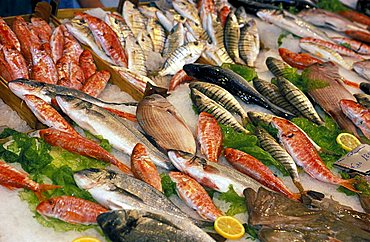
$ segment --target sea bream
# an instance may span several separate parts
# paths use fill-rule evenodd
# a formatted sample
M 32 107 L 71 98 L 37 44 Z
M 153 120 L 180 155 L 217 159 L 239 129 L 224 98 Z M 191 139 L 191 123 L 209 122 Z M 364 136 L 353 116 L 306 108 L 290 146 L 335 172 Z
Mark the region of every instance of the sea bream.
M 82 100 L 75 97 L 57 95 L 56 98 L 58 104 L 63 111 L 65 113 L 82 128 L 95 135 L 100 135 L 107 139 L 113 147 L 127 154 L 131 154 L 132 150 L 137 143 L 142 143 L 147 147 L 149 155 L 155 164 L 169 170 L 172 166 L 168 159 L 165 155 L 160 152 L 156 147 L 152 145 L 136 127 L 127 120 L 117 117 L 104 109 L 91 103 Z
M 137 37 L 140 31 L 144 29 L 145 29 L 146 25 L 145 24 L 145 18 L 140 12 L 134 5 L 133 3 L 129 1 L 125 1 L 123 7 L 122 11 L 122 15 L 125 21 L 125 22 L 130 29 L 134 36 L 135 37 Z
M 253 67 L 259 53 L 260 49 L 260 40 L 258 32 L 257 25 L 256 21 L 254 19 L 250 19 L 244 26 L 241 30 L 240 37 L 239 46 L 239 50 L 240 56 L 244 61 L 249 66 Z
M 243 59 L 240 58 L 239 49 L 239 43 L 244 43 L 242 42 L 244 41 L 240 42 L 240 31 L 239 24 L 234 12 L 230 12 L 226 20 L 226 21 L 224 29 L 224 43 L 227 51 L 232 60 L 239 64 L 245 64 L 243 60 Z

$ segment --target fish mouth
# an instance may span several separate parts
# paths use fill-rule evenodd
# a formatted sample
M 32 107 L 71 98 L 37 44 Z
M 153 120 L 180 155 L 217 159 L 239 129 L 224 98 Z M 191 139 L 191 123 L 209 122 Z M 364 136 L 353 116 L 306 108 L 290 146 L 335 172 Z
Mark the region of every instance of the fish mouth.
M 16 95 L 21 98 L 25 95 L 30 93 L 36 90 L 39 86 L 32 83 L 27 83 L 23 80 L 25 79 L 15 79 L 17 80 L 10 81 L 8 84 L 9 89 Z
M 78 187 L 83 189 L 88 190 L 99 185 L 99 181 L 98 179 L 94 179 L 98 174 L 102 172 L 102 170 L 101 169 L 93 168 L 88 168 L 90 169 L 86 169 L 78 171 L 73 174 L 73 177 Z

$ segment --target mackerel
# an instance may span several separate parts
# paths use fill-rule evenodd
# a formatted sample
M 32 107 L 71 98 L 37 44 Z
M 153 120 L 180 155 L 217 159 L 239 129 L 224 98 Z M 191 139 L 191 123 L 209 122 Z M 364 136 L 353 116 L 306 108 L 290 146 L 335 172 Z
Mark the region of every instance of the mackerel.
M 240 40 L 240 33 L 239 24 L 235 15 L 233 12 L 230 12 L 226 20 L 226 22 L 224 30 L 224 41 L 226 49 L 229 55 L 236 63 L 241 64 L 245 64 L 243 60 L 240 58 L 238 44 Z

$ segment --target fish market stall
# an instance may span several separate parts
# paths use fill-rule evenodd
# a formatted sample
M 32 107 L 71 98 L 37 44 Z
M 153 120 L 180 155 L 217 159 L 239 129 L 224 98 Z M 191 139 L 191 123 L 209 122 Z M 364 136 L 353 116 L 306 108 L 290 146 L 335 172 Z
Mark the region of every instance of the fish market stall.
M 74 241 L 78 242 L 95 241 L 298 241 L 368 241 L 370 237 L 369 195 L 370 189 L 366 158 L 369 148 L 370 46 L 369 17 L 347 8 L 338 1 L 321 0 L 317 4 L 307 0 L 275 6 L 280 1 L 223 1 L 203 0 L 199 1 L 175 0 L 136 6 L 129 1 L 124 1 L 121 9 L 90 9 L 62 10 L 48 22 L 34 15 L 0 20 L 0 70 L 0 113 L 0 196 L 0 212 L 5 219 L 0 220 L 0 241 Z

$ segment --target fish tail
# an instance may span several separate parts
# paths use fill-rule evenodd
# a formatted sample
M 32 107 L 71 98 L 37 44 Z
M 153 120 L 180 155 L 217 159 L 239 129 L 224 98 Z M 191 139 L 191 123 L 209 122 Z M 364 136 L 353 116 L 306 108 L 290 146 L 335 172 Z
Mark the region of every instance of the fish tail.
M 123 172 L 127 174 L 132 175 L 132 172 L 130 168 L 124 164 L 120 162 L 117 162 L 113 165 L 115 165 Z
M 303 187 L 303 186 L 299 180 L 294 179 L 293 182 L 297 188 L 299 190 L 300 194 L 304 194 L 305 192 L 305 191 Z
M 354 187 L 354 184 L 358 183 L 357 182 L 357 180 L 353 178 L 351 179 L 343 180 L 345 179 L 343 179 L 338 183 L 342 186 L 352 191 L 358 193 L 362 193 Z
M 61 188 L 62 186 L 57 185 L 45 184 L 41 184 L 40 183 L 39 188 L 36 192 L 35 190 L 34 192 L 39 201 L 43 201 L 47 199 L 46 198 L 42 193 L 42 192 L 55 189 Z

